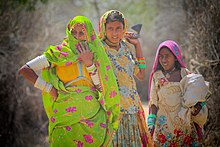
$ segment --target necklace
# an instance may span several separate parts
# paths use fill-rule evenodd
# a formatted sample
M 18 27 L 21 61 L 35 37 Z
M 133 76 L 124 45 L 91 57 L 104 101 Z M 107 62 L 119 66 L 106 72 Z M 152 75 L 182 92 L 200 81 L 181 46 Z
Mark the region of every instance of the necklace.
M 172 67 L 174 68 L 170 71 L 165 71 L 164 69 L 165 75 L 165 77 L 169 79 L 171 74 L 175 71 L 175 67 Z
M 118 47 L 119 45 L 119 43 L 113 43 L 111 42 L 107 39 L 104 40 L 108 46 L 113 47 Z

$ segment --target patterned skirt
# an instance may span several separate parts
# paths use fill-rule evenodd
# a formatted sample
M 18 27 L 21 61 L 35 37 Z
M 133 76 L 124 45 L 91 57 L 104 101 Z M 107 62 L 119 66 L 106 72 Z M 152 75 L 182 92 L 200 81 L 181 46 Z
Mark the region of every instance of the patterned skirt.
M 146 131 L 146 127 L 143 126 L 146 125 L 146 121 L 144 119 L 140 118 L 142 116 L 137 113 L 135 114 L 123 114 L 121 119 L 119 125 L 118 129 L 113 139 L 113 147 L 141 147 L 150 146 L 145 143 L 149 140 L 147 139 L 146 139 L 148 135 Z

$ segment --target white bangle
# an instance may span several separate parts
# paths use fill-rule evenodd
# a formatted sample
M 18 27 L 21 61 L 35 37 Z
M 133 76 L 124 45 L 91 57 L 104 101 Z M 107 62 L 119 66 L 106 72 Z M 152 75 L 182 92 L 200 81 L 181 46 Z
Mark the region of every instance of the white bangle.
M 85 68 L 88 70 L 88 71 L 91 77 L 94 84 L 95 85 L 100 85 L 100 82 L 97 70 L 96 65 L 95 67 L 94 63 L 90 66 Z
M 35 82 L 34 87 L 35 87 L 43 91 L 46 86 L 47 83 L 42 79 L 41 80 L 41 76 L 40 78 L 39 76 Z
M 94 84 L 95 85 L 99 85 L 100 83 L 99 77 L 97 72 L 95 75 L 91 75 L 92 80 Z
M 96 68 L 96 66 L 94 64 L 94 63 L 90 66 L 85 68 L 90 72 L 91 72 L 95 70 Z
M 37 71 L 47 67 L 50 66 L 49 62 L 48 62 L 46 57 L 44 55 L 40 55 L 42 56 L 39 56 L 26 63 L 26 65 L 27 65 L 32 69 L 35 71 Z
M 35 82 L 34 87 L 35 87 L 41 90 L 49 93 L 51 90 L 53 86 L 52 85 L 52 84 L 46 82 L 40 77 L 39 76 Z
M 51 90 L 53 86 L 51 85 L 53 84 L 47 83 L 45 88 L 44 91 L 49 93 Z

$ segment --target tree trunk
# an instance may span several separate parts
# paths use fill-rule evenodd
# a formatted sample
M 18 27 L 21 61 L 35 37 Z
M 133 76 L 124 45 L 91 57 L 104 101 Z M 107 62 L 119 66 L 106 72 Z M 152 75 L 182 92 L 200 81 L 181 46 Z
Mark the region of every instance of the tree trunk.
M 209 83 L 210 81 L 210 90 L 212 94 L 207 104 L 209 111 L 208 121 L 205 126 L 205 137 L 204 146 L 219 146 L 220 144 L 220 98 L 219 100 L 220 92 L 220 57 L 219 59 L 220 53 L 220 1 L 216 0 L 183 0 L 184 9 L 186 10 L 188 29 L 186 30 L 187 34 L 185 42 L 188 42 L 187 46 L 190 56 L 186 58 L 189 61 L 191 70 L 202 74 Z

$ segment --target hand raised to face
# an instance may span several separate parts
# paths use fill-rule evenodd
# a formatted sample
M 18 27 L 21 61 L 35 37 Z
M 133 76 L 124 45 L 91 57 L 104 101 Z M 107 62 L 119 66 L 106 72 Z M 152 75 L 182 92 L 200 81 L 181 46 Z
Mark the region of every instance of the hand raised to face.
M 79 56 L 79 60 L 80 60 L 88 67 L 92 65 L 93 61 L 93 56 L 94 56 L 92 52 L 89 50 L 88 43 L 85 42 L 83 45 L 80 41 L 77 46 L 76 50 Z

